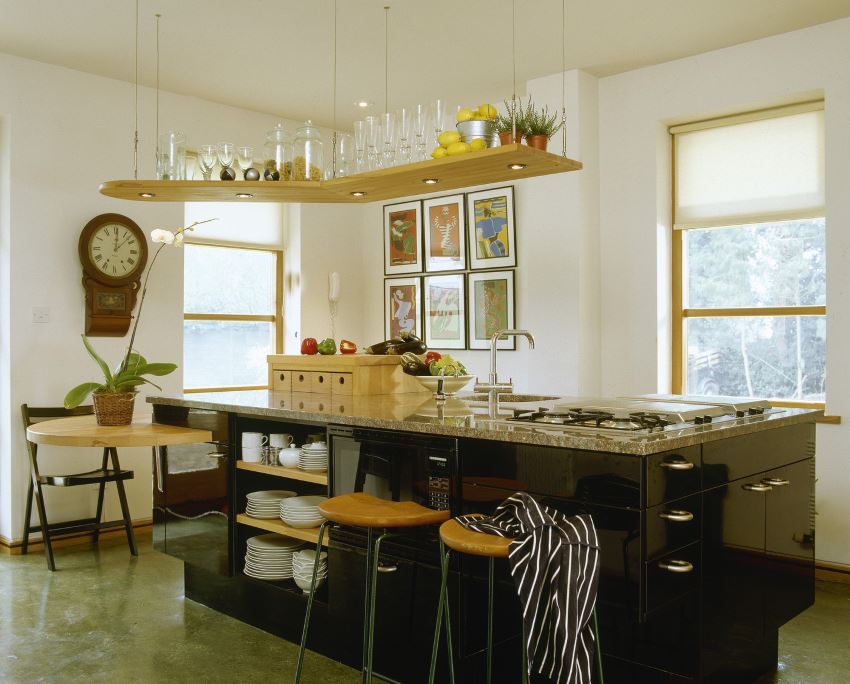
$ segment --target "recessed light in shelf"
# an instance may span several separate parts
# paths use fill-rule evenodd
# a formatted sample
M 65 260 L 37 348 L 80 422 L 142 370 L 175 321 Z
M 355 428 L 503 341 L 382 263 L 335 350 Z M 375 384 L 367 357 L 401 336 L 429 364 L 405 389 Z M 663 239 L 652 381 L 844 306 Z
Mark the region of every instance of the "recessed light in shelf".
M 354 191 L 350 193 L 351 196 L 356 197 L 362 197 L 366 196 L 366 192 L 360 191 Z
M 254 195 L 250 193 L 236 193 L 236 197 L 242 199 L 254 198 L 253 197 Z
M 373 103 L 369 101 L 365 100 L 359 100 L 354 103 L 357 107 L 364 108 L 366 108 L 372 105 Z
M 513 163 L 508 165 L 508 168 L 512 170 L 521 170 L 527 168 L 527 164 L 519 163 Z
M 155 197 L 155 193 L 145 192 L 140 192 L 142 193 L 138 193 L 139 197 L 146 198 L 151 198 Z
M 436 178 L 427 178 L 422 181 L 424 184 L 431 185 L 437 184 L 440 180 Z

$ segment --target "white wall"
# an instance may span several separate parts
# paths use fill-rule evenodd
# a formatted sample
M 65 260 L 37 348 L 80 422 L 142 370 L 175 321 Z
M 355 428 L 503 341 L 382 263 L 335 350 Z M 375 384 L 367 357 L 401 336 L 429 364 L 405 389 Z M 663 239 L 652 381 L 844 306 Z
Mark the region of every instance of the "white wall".
M 82 349 L 79 337 L 83 330 L 84 300 L 77 246 L 79 234 L 86 222 L 102 212 L 116 212 L 129 216 L 145 230 L 183 225 L 183 204 L 116 201 L 98 194 L 99 183 L 107 179 L 132 177 L 133 89 L 131 84 L 0 54 L 0 233 L 0 419 L 0 536 L 20 539 L 28 471 L 19 404 L 60 405 L 68 388 L 96 376 L 97 369 Z M 160 93 L 160 127 L 187 131 L 190 145 L 223 140 L 260 145 L 277 118 L 182 96 Z M 157 262 L 136 344 L 148 358 L 180 363 L 182 355 L 182 257 L 178 249 L 169 249 Z M 150 451 L 122 450 L 122 466 L 136 470 L 128 489 L 133 517 L 149 519 L 151 507 Z M 50 519 L 58 521 L 94 514 L 94 488 L 63 490 L 49 488 L 46 498 Z M 153 93 L 142 88 L 140 122 L 140 178 L 153 178 L 154 142 Z M 92 468 L 100 460 L 95 451 L 43 449 L 39 458 L 46 473 Z M 107 359 L 117 360 L 127 339 L 94 338 L 95 346 Z M 31 308 L 37 306 L 50 306 L 50 323 L 31 324 Z M 165 392 L 180 392 L 182 380 L 180 371 L 163 379 Z M 117 498 L 111 490 L 105 514 L 117 516 Z M 142 396 L 136 405 L 145 408 Z
M 847 267 L 850 245 L 850 20 L 839 21 L 599 80 L 602 349 L 601 389 L 606 395 L 668 389 L 670 368 L 670 178 L 669 124 L 811 98 L 821 93 L 825 98 L 827 205 L 827 410 L 850 421 L 850 365 L 845 361 L 850 344 L 850 271 Z M 847 530 L 850 519 L 850 484 L 846 475 L 850 424 L 818 426 L 817 557 L 823 560 L 850 564 Z

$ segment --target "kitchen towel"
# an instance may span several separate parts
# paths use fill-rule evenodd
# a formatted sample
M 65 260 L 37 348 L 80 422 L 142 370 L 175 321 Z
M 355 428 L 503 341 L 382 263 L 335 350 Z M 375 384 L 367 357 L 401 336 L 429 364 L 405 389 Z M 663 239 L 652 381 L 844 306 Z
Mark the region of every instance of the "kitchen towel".
M 592 679 L 595 641 L 592 618 L 597 592 L 599 569 L 599 543 L 591 515 L 568 516 L 543 506 L 526 493 L 517 492 L 498 506 L 492 517 L 459 517 L 458 522 L 469 530 L 514 538 L 509 546 L 509 565 L 522 606 L 529 676 L 535 672 L 546 676 L 559 684 L 590 683 Z

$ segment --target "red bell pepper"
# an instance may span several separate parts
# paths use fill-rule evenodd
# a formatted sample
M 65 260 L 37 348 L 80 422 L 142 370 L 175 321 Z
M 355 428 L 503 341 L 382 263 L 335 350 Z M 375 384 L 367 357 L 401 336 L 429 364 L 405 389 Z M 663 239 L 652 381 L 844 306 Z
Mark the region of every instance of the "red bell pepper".
M 301 345 L 301 355 L 316 355 L 318 352 L 318 344 L 316 338 L 303 338 Z
M 442 358 L 441 353 L 434 351 L 427 351 L 424 356 L 423 360 L 426 365 L 430 365 L 433 362 L 438 360 Z
M 353 342 L 344 339 L 340 341 L 339 350 L 342 354 L 352 354 L 356 353 L 357 349 L 357 345 Z

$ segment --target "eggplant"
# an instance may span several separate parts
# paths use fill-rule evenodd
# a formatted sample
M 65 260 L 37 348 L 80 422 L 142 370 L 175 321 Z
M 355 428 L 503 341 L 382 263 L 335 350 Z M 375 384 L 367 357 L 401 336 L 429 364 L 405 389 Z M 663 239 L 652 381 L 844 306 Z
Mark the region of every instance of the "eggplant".
M 418 356 L 415 353 L 407 352 L 401 355 L 401 363 L 404 373 L 416 376 L 424 376 L 429 374 L 429 366 Z
M 391 345 L 387 348 L 386 354 L 391 355 L 401 355 L 405 353 L 422 354 L 427 351 L 427 347 L 420 339 L 416 338 L 411 340 Z
M 364 348 L 364 352 L 368 354 L 379 355 L 383 355 L 388 353 L 388 348 L 392 345 L 404 343 L 404 340 L 400 337 L 393 337 L 389 339 L 369 346 Z

